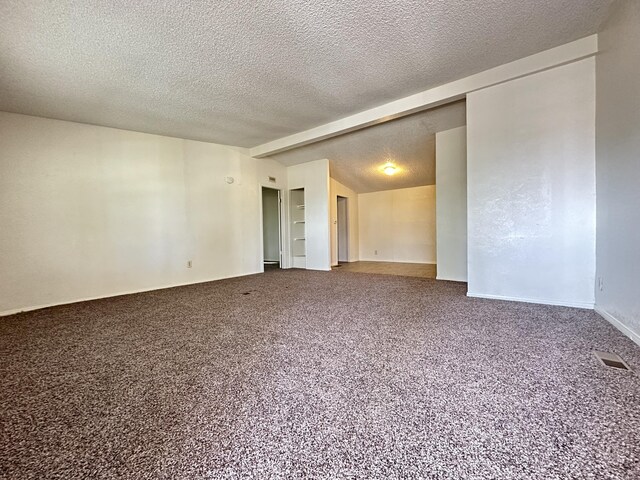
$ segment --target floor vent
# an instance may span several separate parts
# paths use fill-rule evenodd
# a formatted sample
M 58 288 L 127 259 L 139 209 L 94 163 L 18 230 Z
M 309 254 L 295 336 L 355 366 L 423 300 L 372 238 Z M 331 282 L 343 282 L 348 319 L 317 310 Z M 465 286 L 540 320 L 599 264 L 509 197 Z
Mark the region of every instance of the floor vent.
M 594 354 L 603 365 L 608 367 L 625 370 L 631 370 L 630 368 L 622 358 L 616 354 L 606 352 L 594 351 Z

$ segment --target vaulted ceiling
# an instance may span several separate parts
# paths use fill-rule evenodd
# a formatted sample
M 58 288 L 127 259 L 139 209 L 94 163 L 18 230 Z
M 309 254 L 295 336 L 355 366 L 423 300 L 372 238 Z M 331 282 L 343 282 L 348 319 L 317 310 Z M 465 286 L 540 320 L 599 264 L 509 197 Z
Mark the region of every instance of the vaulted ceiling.
M 240 146 L 249 147 L 290 134 L 592 34 L 606 16 L 611 0 L 340 0 L 262 0 L 208 1 L 54 0 L 46 2 L 3 0 L 0 4 L 0 110 Z

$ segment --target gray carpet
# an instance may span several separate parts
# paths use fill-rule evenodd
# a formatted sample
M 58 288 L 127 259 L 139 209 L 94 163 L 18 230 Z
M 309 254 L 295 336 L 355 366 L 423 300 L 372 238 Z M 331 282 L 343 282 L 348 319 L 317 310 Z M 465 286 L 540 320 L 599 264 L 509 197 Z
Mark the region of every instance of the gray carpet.
M 0 477 L 9 479 L 138 478 L 350 478 L 517 479 L 640 479 L 640 379 L 635 373 L 602 367 L 591 354 L 592 349 L 618 353 L 635 369 L 640 368 L 640 349 L 594 313 L 583 310 L 466 298 L 464 285 L 427 279 L 342 272 L 310 272 L 290 270 L 46 309 L 0 319 Z

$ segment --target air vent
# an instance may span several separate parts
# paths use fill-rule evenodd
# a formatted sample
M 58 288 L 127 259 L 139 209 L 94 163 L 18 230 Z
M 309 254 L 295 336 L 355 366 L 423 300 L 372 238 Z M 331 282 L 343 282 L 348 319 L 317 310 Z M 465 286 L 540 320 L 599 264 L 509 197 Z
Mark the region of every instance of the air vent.
M 276 177 L 270 176 L 268 177 L 268 181 L 272 183 L 276 183 Z
M 631 370 L 630 368 L 622 358 L 616 354 L 606 352 L 594 351 L 594 355 L 598 358 L 602 365 L 613 368 L 624 370 Z

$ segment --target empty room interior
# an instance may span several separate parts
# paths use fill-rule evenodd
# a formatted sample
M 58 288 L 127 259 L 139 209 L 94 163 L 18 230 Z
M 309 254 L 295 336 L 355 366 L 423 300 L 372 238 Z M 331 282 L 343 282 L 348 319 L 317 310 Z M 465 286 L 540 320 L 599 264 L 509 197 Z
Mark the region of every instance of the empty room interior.
M 0 9 L 0 479 L 212 479 L 235 478 L 410 479 L 640 479 L 640 0 L 266 1 L 223 2 L 54 0 L 47 2 L 2 1 Z

